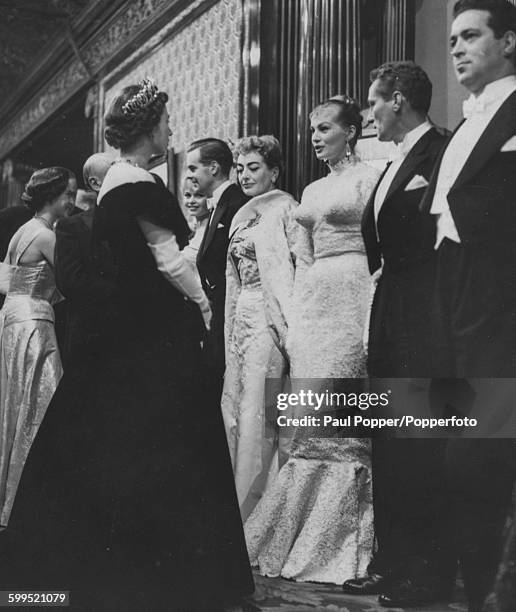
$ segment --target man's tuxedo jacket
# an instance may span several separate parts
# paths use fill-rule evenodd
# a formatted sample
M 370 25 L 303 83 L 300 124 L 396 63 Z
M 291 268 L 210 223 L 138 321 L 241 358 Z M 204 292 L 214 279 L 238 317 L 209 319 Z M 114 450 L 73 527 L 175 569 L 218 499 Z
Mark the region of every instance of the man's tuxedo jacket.
M 387 169 L 381 177 L 366 206 L 362 221 L 362 232 L 366 248 L 370 272 L 374 273 L 383 264 L 383 270 L 375 295 L 370 322 L 368 368 L 371 376 L 427 376 L 428 343 L 426 339 L 426 322 L 432 289 L 435 234 L 435 223 L 431 217 L 420 212 L 419 205 L 426 188 L 407 189 L 416 176 L 422 177 L 429 183 L 434 166 L 447 136 L 433 127 L 424 134 L 409 152 L 395 175 L 389 188 L 375 224 L 374 201 L 377 189 Z
M 210 300 L 225 290 L 225 276 L 229 238 L 229 232 L 232 220 L 235 214 L 248 199 L 237 185 L 232 184 L 226 188 L 219 200 L 217 206 L 201 242 L 197 258 L 197 264 L 204 288 Z
M 516 143 L 508 151 L 501 151 L 505 144 L 516 135 L 516 91 L 502 105 L 489 124 L 473 149 L 458 177 L 447 195 L 451 213 L 463 246 L 485 243 L 493 244 L 503 242 L 512 243 L 516 249 Z M 437 164 L 429 186 L 421 205 L 423 211 L 430 212 L 444 149 Z
M 197 265 L 203 287 L 212 305 L 213 317 L 208 342 L 208 348 L 216 362 L 216 367 L 223 372 L 224 368 L 224 318 L 227 253 L 230 239 L 229 232 L 232 220 L 235 214 L 248 199 L 237 185 L 232 184 L 225 189 L 221 196 L 202 240 L 197 257 Z
M 450 211 L 460 239 L 460 244 L 445 240 L 437 250 L 437 266 L 436 303 L 441 309 L 435 328 L 439 322 L 444 324 L 444 339 L 441 344 L 447 343 L 451 359 L 444 374 L 448 376 L 513 377 L 516 371 L 516 91 L 505 101 L 491 120 L 471 152 L 462 170 L 447 194 Z M 435 192 L 442 154 L 421 204 L 422 211 L 429 213 Z M 445 362 L 447 358 L 443 352 L 436 361 Z
M 60 318 L 64 319 L 64 331 L 58 326 L 58 336 L 63 336 L 61 340 L 62 355 L 65 365 L 71 355 L 85 349 L 88 344 L 96 338 L 104 324 L 108 325 L 114 313 L 115 303 L 115 283 L 116 271 L 108 249 L 105 245 L 94 243 L 92 239 L 92 226 L 95 209 L 59 220 L 56 230 L 55 269 L 57 286 L 66 299 L 62 307 L 65 311 Z

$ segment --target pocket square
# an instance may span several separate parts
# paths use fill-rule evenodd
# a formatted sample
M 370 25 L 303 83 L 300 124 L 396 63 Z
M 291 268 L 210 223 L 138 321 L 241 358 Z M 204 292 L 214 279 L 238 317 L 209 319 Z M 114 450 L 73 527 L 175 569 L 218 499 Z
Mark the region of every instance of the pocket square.
M 220 223 L 217 225 L 217 229 L 224 228 L 225 226 L 224 224 Z
M 422 175 L 415 175 L 407 185 L 405 189 L 405 191 L 409 191 L 427 187 L 429 183 L 428 182 Z
M 502 152 L 516 151 L 516 136 L 513 136 L 502 146 L 501 151 Z

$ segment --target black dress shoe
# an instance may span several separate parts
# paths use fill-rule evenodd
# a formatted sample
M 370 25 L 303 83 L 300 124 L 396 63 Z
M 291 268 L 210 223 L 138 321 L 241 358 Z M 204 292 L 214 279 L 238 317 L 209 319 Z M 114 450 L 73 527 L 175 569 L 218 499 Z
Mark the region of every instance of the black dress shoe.
M 451 588 L 447 586 L 443 586 L 432 582 L 420 582 L 408 579 L 395 582 L 379 596 L 378 601 L 384 607 L 407 607 L 432 604 L 436 602 L 449 599 L 451 594 Z
M 373 573 L 363 577 L 348 580 L 343 583 L 343 589 L 345 593 L 355 595 L 366 595 L 383 593 L 388 587 L 387 579 L 381 575 Z

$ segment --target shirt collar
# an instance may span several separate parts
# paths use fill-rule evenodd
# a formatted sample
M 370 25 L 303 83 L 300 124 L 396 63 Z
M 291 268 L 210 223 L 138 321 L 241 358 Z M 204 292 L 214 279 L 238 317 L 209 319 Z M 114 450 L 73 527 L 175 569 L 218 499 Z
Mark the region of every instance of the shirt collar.
M 231 184 L 230 180 L 226 180 L 213 191 L 213 194 L 210 200 L 213 209 L 216 207 L 223 193 Z
M 466 119 L 474 113 L 481 113 L 487 110 L 494 104 L 498 103 L 508 97 L 516 88 L 516 75 L 510 75 L 487 84 L 481 94 L 476 98 L 472 93 L 468 99 L 463 102 L 463 114 Z
M 395 149 L 389 158 L 389 161 L 394 161 L 404 159 L 410 151 L 425 133 L 433 127 L 431 123 L 427 120 L 422 123 L 415 128 L 408 132 L 400 143 L 396 145 Z

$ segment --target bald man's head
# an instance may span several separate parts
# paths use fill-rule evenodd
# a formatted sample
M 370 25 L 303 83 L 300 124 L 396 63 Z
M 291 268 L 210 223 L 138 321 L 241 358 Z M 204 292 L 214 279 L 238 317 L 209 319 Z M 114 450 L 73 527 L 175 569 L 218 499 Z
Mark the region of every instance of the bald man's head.
M 87 189 L 97 192 L 100 190 L 103 181 L 113 161 L 113 156 L 107 153 L 95 153 L 87 159 L 83 167 L 83 176 L 85 185 Z

